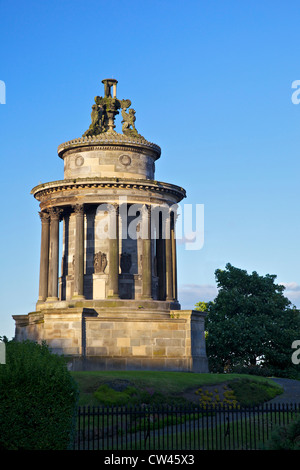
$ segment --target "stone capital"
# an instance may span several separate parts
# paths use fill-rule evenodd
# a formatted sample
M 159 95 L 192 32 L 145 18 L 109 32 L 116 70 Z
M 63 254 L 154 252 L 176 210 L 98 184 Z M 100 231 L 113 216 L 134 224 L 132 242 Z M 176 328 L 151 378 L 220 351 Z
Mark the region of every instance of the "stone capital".
M 144 204 L 143 207 L 144 214 L 146 217 L 147 215 L 149 219 L 151 216 L 151 205 L 149 204 Z
M 49 223 L 50 219 L 50 214 L 48 212 L 44 211 L 40 211 L 39 214 L 40 218 L 42 223 Z
M 63 210 L 63 209 L 56 207 L 52 207 L 48 209 L 49 214 L 52 221 L 53 220 L 58 219 L 59 220 L 62 214 Z
M 82 204 L 74 204 L 72 207 L 75 214 L 78 215 L 83 215 L 84 213 L 84 205 Z
M 119 204 L 117 203 L 112 203 L 110 208 L 110 212 L 113 213 L 115 213 L 116 216 L 119 216 Z

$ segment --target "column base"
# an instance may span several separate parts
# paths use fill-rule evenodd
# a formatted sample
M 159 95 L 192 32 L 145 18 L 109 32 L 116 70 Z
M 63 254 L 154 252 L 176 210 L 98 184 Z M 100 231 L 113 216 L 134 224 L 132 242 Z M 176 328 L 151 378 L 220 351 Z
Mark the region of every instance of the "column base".
M 119 293 L 113 293 L 115 292 L 111 289 L 109 289 L 108 292 L 107 298 L 115 299 L 119 299 L 120 297 L 119 298 Z
M 60 300 L 57 298 L 59 297 L 47 297 L 46 302 L 52 302 Z
M 78 294 L 75 293 L 74 295 L 73 293 L 72 300 L 85 300 L 85 296 L 84 295 Z

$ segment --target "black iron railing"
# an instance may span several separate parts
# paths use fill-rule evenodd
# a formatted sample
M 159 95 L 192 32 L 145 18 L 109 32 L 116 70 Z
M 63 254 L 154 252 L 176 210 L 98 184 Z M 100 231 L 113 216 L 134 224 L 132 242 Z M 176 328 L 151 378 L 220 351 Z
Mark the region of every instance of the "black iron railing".
M 83 450 L 202 450 L 224 450 L 261 449 L 270 438 L 270 434 L 276 425 L 286 425 L 300 413 L 300 404 L 270 404 L 260 406 L 239 408 L 222 405 L 208 406 L 193 405 L 189 406 L 148 406 L 144 405 L 131 407 L 82 407 L 78 408 L 77 424 L 74 439 L 74 449 Z

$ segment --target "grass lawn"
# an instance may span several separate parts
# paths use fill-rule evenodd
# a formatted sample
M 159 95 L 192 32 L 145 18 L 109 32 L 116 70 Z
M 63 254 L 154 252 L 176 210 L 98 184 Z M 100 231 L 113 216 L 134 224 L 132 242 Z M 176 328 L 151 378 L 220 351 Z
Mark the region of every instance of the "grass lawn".
M 270 399 L 281 393 L 282 389 L 269 378 L 239 374 L 201 374 L 181 372 L 135 371 L 87 371 L 83 372 L 71 372 L 79 386 L 80 394 L 79 405 L 86 405 L 95 406 L 105 404 L 134 404 L 147 403 L 154 404 L 171 403 L 176 404 L 199 401 L 200 397 L 196 395 L 206 393 L 206 399 L 214 393 L 219 394 L 224 384 L 234 391 L 239 403 L 244 404 L 258 404 Z

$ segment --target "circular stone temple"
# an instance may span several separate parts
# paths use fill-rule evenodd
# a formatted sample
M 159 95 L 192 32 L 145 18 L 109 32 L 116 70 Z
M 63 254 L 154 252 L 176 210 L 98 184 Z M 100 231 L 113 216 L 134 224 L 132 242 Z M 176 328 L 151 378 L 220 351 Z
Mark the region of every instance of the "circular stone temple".
M 92 107 L 90 128 L 80 137 L 59 145 L 57 154 L 64 162 L 64 179 L 39 185 L 32 189 L 32 194 L 40 202 L 41 236 L 39 294 L 35 312 L 13 316 L 16 326 L 15 340 L 46 341 L 53 352 L 67 356 L 72 370 L 130 369 L 135 370 L 167 370 L 208 372 L 204 334 L 205 312 L 181 309 L 177 296 L 176 239 L 175 231 L 178 205 L 187 195 L 182 187 L 155 180 L 155 164 L 161 154 L 160 147 L 146 140 L 135 128 L 135 112 L 129 99 L 117 99 L 117 79 L 104 79 L 104 97 L 96 96 Z M 122 133 L 115 132 L 115 119 L 119 113 L 122 117 Z

